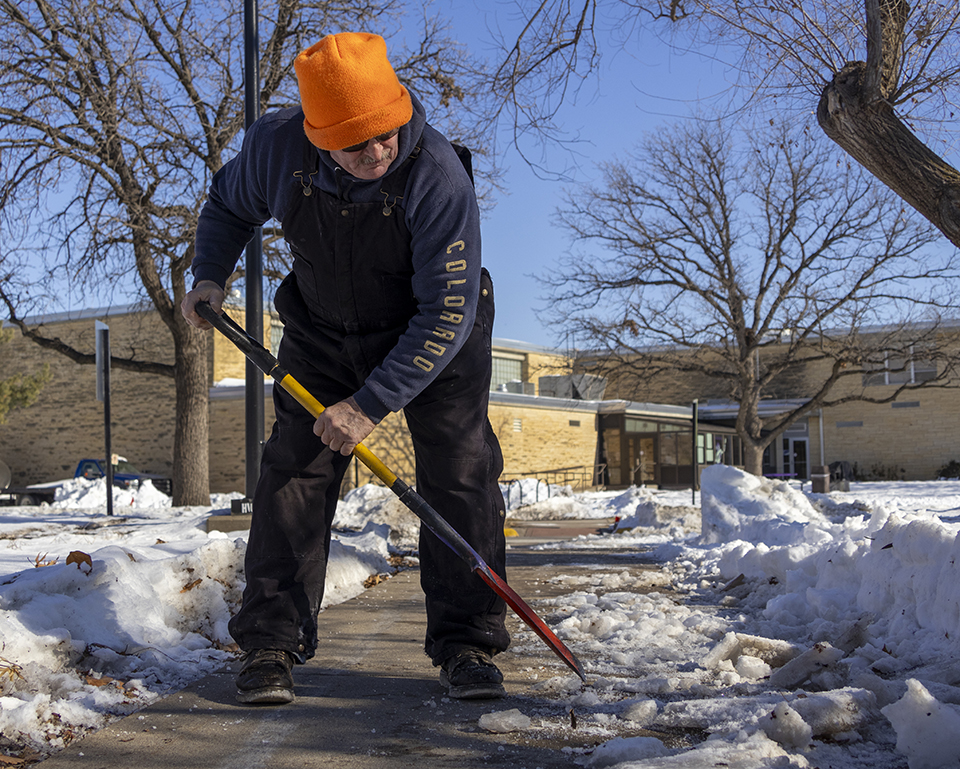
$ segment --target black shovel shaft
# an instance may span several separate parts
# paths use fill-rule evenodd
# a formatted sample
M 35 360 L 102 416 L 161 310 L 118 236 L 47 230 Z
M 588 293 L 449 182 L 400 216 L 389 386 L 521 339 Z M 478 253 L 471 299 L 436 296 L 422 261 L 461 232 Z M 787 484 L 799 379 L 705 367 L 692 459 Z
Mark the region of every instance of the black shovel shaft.
M 582 680 L 586 679 L 580 662 L 543 621 L 504 580 L 491 569 L 474 549 L 454 528 L 415 491 L 388 468 L 362 443 L 352 451 L 439 539 L 465 561 L 478 576 L 515 611 L 518 615 Z M 206 301 L 196 304 L 196 312 L 220 331 L 263 372 L 275 380 L 313 415 L 318 416 L 326 409 L 284 369 L 273 355 L 249 335 L 225 313 L 219 315 Z

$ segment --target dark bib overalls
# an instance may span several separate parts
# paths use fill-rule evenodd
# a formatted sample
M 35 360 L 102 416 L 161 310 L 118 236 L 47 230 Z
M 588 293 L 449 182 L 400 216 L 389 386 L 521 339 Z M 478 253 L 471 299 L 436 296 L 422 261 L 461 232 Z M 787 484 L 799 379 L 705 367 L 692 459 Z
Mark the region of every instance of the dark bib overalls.
M 325 406 L 352 396 L 395 345 L 418 308 L 410 280 L 413 274 L 410 239 L 399 203 L 416 155 L 383 180 L 384 202 L 352 203 L 305 184 L 320 162 L 315 148 L 305 141 L 303 173 L 290 181 L 300 190 L 282 227 L 295 258 L 294 268 L 278 289 L 274 302 L 285 327 L 278 355 L 281 364 Z M 241 611 L 230 621 L 230 632 L 243 650 L 269 648 L 290 651 L 302 661 L 313 656 L 317 645 L 317 616 L 322 598 L 333 521 L 342 479 L 352 458 L 327 449 L 313 432 L 314 418 L 280 387 L 273 387 L 276 422 L 264 448 L 245 563 L 246 581 Z M 487 417 L 494 307 L 492 285 L 484 270 L 475 324 L 464 346 L 435 380 L 403 410 L 415 450 L 417 491 L 455 527 L 497 573 L 505 575 L 504 505 L 498 482 L 503 457 Z M 422 526 L 419 555 L 427 618 L 425 651 L 437 665 L 464 646 L 478 646 L 496 652 L 508 647 L 504 604 L 461 559 Z

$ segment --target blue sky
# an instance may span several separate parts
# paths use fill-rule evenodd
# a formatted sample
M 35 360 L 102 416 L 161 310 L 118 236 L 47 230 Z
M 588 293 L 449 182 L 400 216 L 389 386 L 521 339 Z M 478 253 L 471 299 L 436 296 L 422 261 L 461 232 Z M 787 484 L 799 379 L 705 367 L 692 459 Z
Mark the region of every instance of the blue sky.
M 599 78 L 585 82 L 573 102 L 565 105 L 558 118 L 568 135 L 580 137 L 576 157 L 552 148 L 547 159 L 559 169 L 573 161 L 577 166 L 575 183 L 540 179 L 515 150 L 507 153 L 504 194 L 497 196 L 495 207 L 484 217 L 482 233 L 485 263 L 494 278 L 497 307 L 494 336 L 547 346 L 565 346 L 562 329 L 543 327 L 536 313 L 543 305 L 544 287 L 533 276 L 548 273 L 571 245 L 567 235 L 552 219 L 566 189 L 576 190 L 576 185 L 597 180 L 596 164 L 631 150 L 646 132 L 692 114 L 698 101 L 723 93 L 730 75 L 722 64 L 693 52 L 680 54 L 639 28 L 626 49 L 611 43 L 604 50 Z M 490 48 L 492 26 L 509 27 L 511 4 L 485 2 L 481 8 L 471 0 L 439 0 L 437 9 L 451 18 L 454 35 L 475 54 L 484 55 Z M 524 149 L 537 159 L 540 150 L 530 145 Z

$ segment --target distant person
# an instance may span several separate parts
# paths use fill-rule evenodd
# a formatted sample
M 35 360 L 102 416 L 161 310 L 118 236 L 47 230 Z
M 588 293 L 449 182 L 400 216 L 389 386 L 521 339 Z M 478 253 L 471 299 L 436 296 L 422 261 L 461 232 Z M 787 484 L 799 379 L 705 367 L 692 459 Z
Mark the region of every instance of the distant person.
M 427 123 L 421 103 L 397 79 L 381 37 L 363 32 L 327 36 L 295 58 L 302 106 L 267 114 L 248 129 L 240 153 L 215 175 L 198 223 L 193 288 L 181 303 L 184 317 L 199 329 L 211 328 L 194 310 L 200 300 L 221 311 L 225 285 L 255 228 L 272 218 L 280 222 L 293 258 L 293 269 L 276 291 L 275 306 L 285 327 L 278 355 L 281 364 L 328 409 L 316 421 L 280 387 L 274 388 L 276 423 L 264 448 L 245 563 L 247 581 L 242 606 L 229 628 L 246 657 L 237 679 L 238 699 L 245 703 L 285 703 L 294 700 L 292 666 L 313 657 L 318 643 L 317 622 L 338 495 L 353 450 L 387 414 L 403 409 L 415 448 L 417 491 L 456 528 L 498 575 L 505 575 L 504 504 L 498 483 L 503 457 L 487 417 L 494 301 L 490 277 L 481 266 L 479 214 L 472 180 L 451 143 Z M 503 696 L 502 676 L 491 657 L 508 647 L 504 602 L 454 553 L 424 527 L 420 537 L 421 584 L 426 597 L 426 652 L 453 698 L 491 698 Z

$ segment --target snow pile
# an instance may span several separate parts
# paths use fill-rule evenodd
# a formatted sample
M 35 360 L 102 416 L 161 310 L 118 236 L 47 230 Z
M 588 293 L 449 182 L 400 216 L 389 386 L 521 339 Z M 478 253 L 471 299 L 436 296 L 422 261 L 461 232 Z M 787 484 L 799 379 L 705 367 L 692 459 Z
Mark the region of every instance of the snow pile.
M 106 480 L 102 478 L 94 480 L 76 478 L 65 481 L 55 492 L 54 501 L 51 506 L 56 509 L 93 509 L 106 507 Z M 129 489 L 113 486 L 113 508 L 132 508 L 142 509 L 170 508 L 172 499 L 160 491 L 148 479 L 138 486 Z
M 816 510 L 805 497 L 785 483 L 756 478 L 735 469 L 715 466 L 704 470 L 702 484 L 702 544 L 718 545 L 702 552 L 702 564 L 715 566 L 723 580 L 744 577 L 778 586 L 777 594 L 765 603 L 763 614 L 765 621 L 813 641 L 843 639 L 844 644 L 862 649 L 847 665 L 891 672 L 919 665 L 932 658 L 955 659 L 960 651 L 960 547 L 956 526 L 916 512 L 896 514 L 881 504 L 869 518 L 857 516 L 835 523 Z M 870 637 L 882 636 L 883 644 L 871 643 Z
M 897 749 L 908 756 L 910 769 L 943 769 L 947 767 L 960 766 L 960 742 L 956 739 L 960 731 L 960 708 L 938 702 L 915 678 L 907 681 L 907 692 L 901 700 L 884 708 L 883 713 L 892 723 L 898 735 Z
M 614 517 L 621 514 L 616 501 L 612 501 L 609 494 L 592 492 L 574 493 L 571 487 L 549 484 L 536 479 L 520 479 L 505 484 L 501 483 L 501 488 L 507 507 L 507 511 L 514 518 L 527 521 L 546 520 L 581 520 Z
M 366 485 L 348 492 L 338 505 L 334 526 L 339 529 L 355 531 L 360 531 L 372 523 L 384 526 L 391 546 L 397 552 L 407 553 L 416 551 L 418 547 L 420 521 L 407 507 L 403 505 L 392 491 L 382 486 Z
M 557 520 L 602 518 L 619 516 L 622 512 L 617 501 L 611 501 L 606 494 L 575 495 L 570 488 L 551 485 L 534 479 L 525 479 L 501 485 L 509 517 L 525 520 Z M 407 507 L 402 504 L 393 492 L 383 486 L 366 485 L 348 492 L 338 506 L 334 526 L 346 530 L 358 530 L 372 521 L 390 527 L 389 540 L 395 552 L 407 553 L 417 550 L 420 521 Z
M 719 544 L 737 540 L 775 545 L 787 545 L 809 543 L 815 546 L 831 540 L 835 533 L 826 517 L 816 511 L 804 495 L 788 483 L 752 475 L 732 467 L 721 465 L 712 465 L 702 470 L 701 481 L 702 509 L 702 544 Z
M 231 642 L 225 626 L 239 599 L 242 546 L 225 540 L 213 541 L 187 555 L 155 560 L 152 554 L 112 545 L 89 554 L 75 550 L 66 561 L 14 574 L 0 585 L 0 636 L 4 638 L 3 658 L 8 666 L 0 703 L 0 728 L 5 736 L 25 739 L 35 751 L 63 747 L 62 730 L 71 727 L 90 728 L 103 724 L 105 716 L 129 713 L 173 688 L 184 685 L 203 671 L 215 669 L 230 658 L 225 649 Z
M 665 492 L 644 488 L 632 487 L 621 492 L 587 492 L 575 494 L 567 488 L 545 501 L 511 509 L 511 517 L 515 520 L 525 521 L 574 519 L 585 520 L 608 519 L 611 523 L 611 530 L 627 534 L 646 545 L 682 541 L 699 534 L 701 529 L 701 516 L 699 507 L 691 504 L 691 492 Z M 576 546 L 585 549 L 606 549 L 610 543 L 605 538 L 583 537 L 578 540 Z M 544 547 L 567 548 L 568 542 Z
M 657 757 L 623 755 L 623 742 L 594 751 L 599 766 L 610 760 L 639 768 L 729 765 L 746 769 L 774 766 L 856 768 L 903 767 L 895 751 L 906 755 L 911 768 L 957 766 L 954 717 L 960 717 L 960 665 L 957 660 L 960 611 L 960 582 L 957 578 L 957 484 L 896 484 L 901 496 L 885 493 L 885 484 L 870 484 L 868 492 L 826 495 L 804 494 L 788 483 L 754 477 L 732 468 L 712 467 L 703 472 L 701 532 L 666 544 L 655 532 L 671 525 L 662 519 L 665 509 L 681 510 L 681 494 L 632 489 L 614 496 L 623 510 L 629 497 L 638 502 L 632 523 L 611 536 L 584 537 L 564 545 L 569 549 L 616 548 L 645 552 L 644 560 L 659 563 L 651 572 L 595 572 L 590 577 L 551 579 L 578 591 L 542 602 L 559 635 L 599 677 L 585 692 L 571 676 L 538 683 L 537 692 L 564 700 L 598 729 L 631 722 L 656 731 L 696 730 L 711 738 L 684 751 Z
M 671 753 L 659 739 L 652 737 L 632 737 L 628 738 L 616 738 L 601 745 L 593 752 L 585 765 L 591 769 L 601 769 L 628 761 L 635 762 L 641 760 L 665 756 Z
M 325 588 L 321 608 L 341 603 L 362 593 L 365 588 L 364 584 L 371 576 L 388 573 L 392 570 L 389 561 L 390 549 L 388 541 L 389 528 L 381 524 L 371 523 L 357 534 L 340 532 L 334 534 L 328 559 Z
M 113 717 L 128 714 L 237 658 L 237 651 L 226 624 L 241 602 L 245 540 L 204 530 L 211 509 L 198 513 L 161 503 L 155 490 L 141 489 L 137 499 L 146 501 L 144 509 L 128 506 L 111 520 L 102 508 L 83 515 L 67 515 L 68 508 L 88 510 L 97 496 L 97 482 L 81 481 L 74 485 L 74 504 L 64 495 L 53 507 L 5 508 L 3 549 L 7 551 L 0 587 L 0 749 L 14 747 L 49 754 L 86 730 L 99 728 Z M 369 576 L 389 572 L 387 527 L 369 522 L 360 533 L 336 535 L 331 547 L 323 607 L 347 600 L 361 593 Z M 100 505 L 106 506 L 102 480 L 99 484 Z
M 702 512 L 691 503 L 691 493 L 645 489 L 577 494 L 559 488 L 538 502 L 511 507 L 514 515 L 573 515 L 585 518 L 620 518 L 614 532 L 541 547 L 579 550 L 588 565 L 591 549 L 615 550 L 622 565 L 567 574 L 561 565 L 544 574 L 554 596 L 533 605 L 584 662 L 590 685 L 569 674 L 539 678 L 524 695 L 530 701 L 550 700 L 575 715 L 591 747 L 572 750 L 582 766 L 656 769 L 725 766 L 741 769 L 832 767 L 836 769 L 895 769 L 958 766 L 960 753 L 955 736 L 960 727 L 960 580 L 957 573 L 960 482 L 853 484 L 850 493 L 804 494 L 793 486 L 714 466 L 703 471 Z M 5 508 L 0 524 L 0 750 L 54 751 L 72 737 L 140 707 L 235 658 L 225 623 L 240 601 L 245 534 L 206 533 L 206 518 L 229 502 L 220 497 L 212 508 L 173 508 L 156 498 L 133 499 L 109 519 L 86 481 L 53 507 Z M 369 486 L 352 492 L 338 509 L 325 606 L 359 594 L 369 576 L 389 570 L 389 553 L 414 548 L 418 523 L 384 488 Z M 517 708 L 486 714 L 480 726 L 491 733 L 533 732 L 542 726 Z M 517 647 L 541 642 L 524 627 L 514 640 Z M 545 491 L 530 481 L 523 498 Z M 521 492 L 504 487 L 514 506 Z

